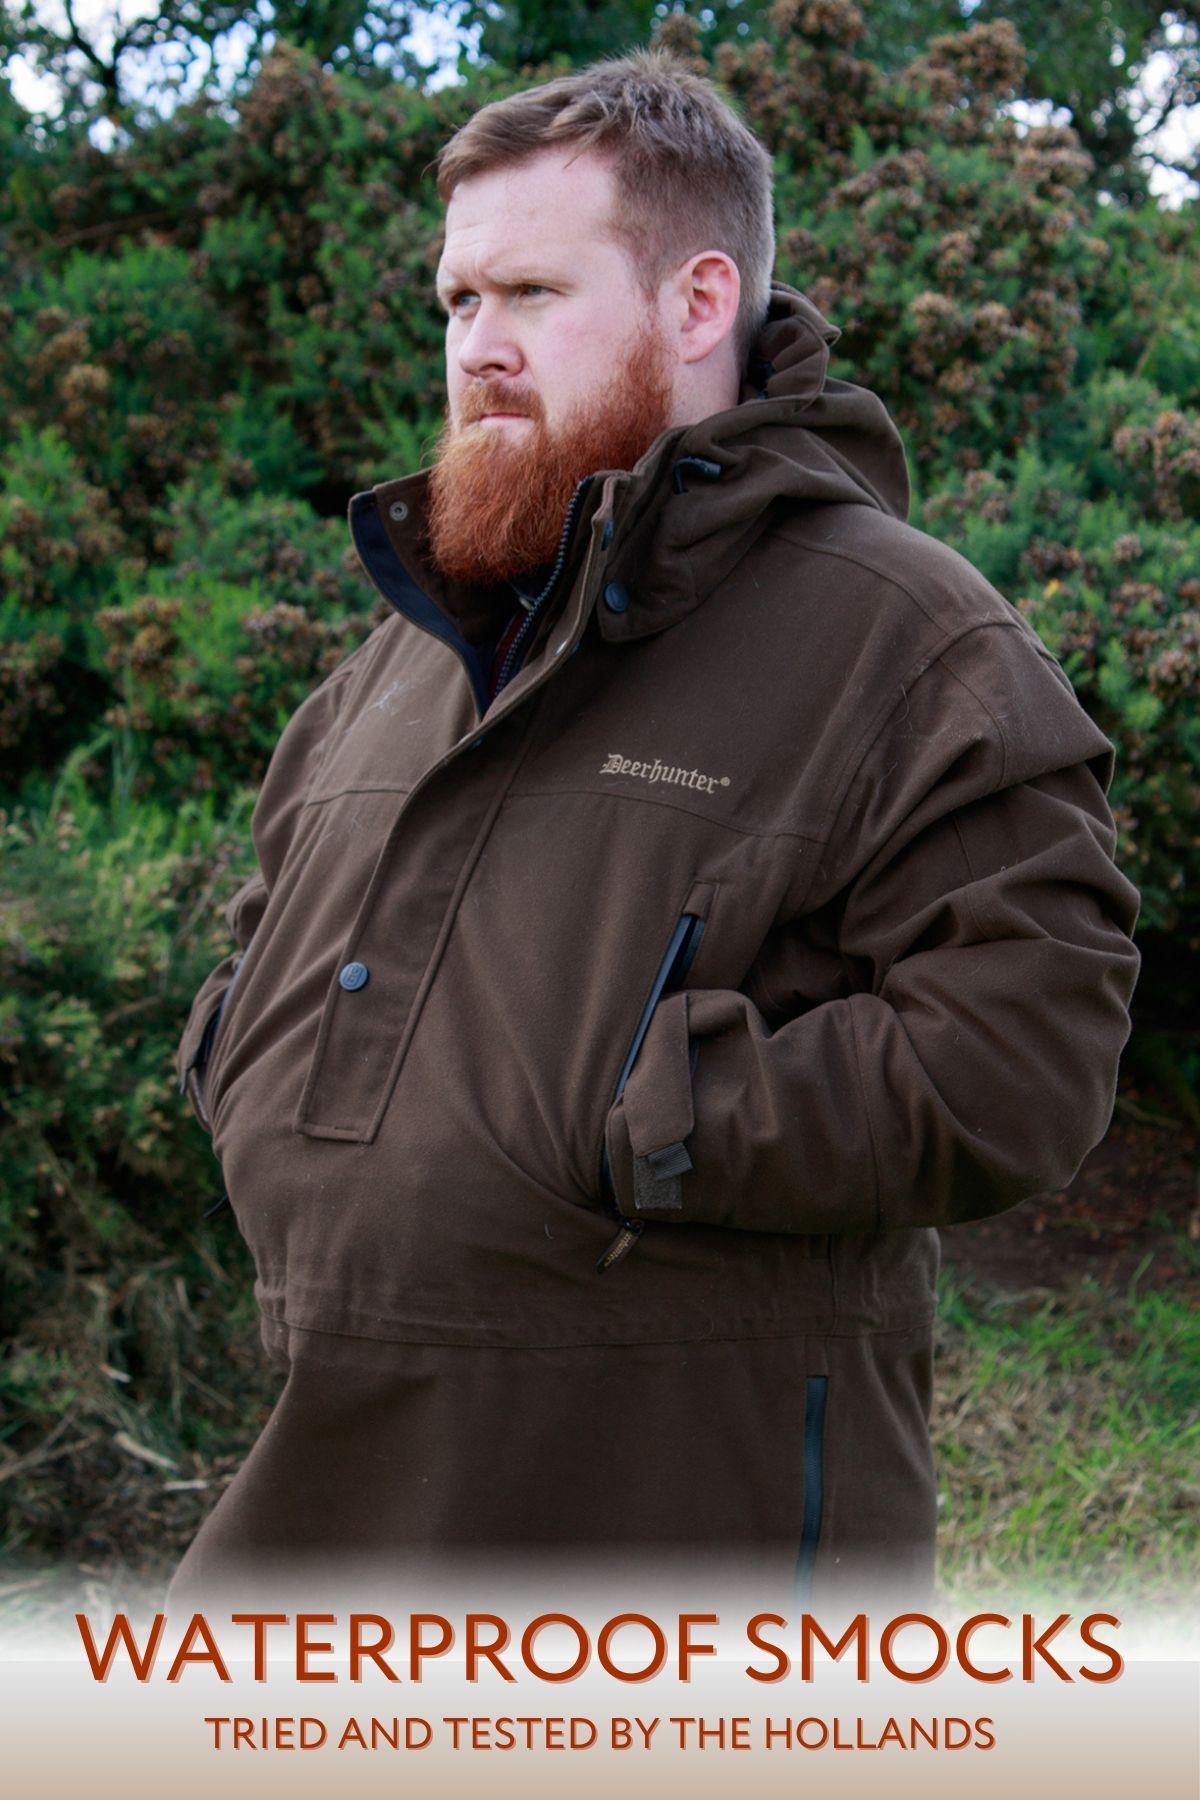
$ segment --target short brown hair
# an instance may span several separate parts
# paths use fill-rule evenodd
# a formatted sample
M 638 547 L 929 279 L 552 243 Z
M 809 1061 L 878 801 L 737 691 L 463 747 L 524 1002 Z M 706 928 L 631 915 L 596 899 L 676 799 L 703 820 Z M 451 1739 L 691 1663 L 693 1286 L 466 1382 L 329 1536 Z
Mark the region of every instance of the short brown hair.
M 553 145 L 574 145 L 609 157 L 622 210 L 612 229 L 629 250 L 646 291 L 653 292 L 675 266 L 703 249 L 720 249 L 738 266 L 742 287 L 734 336 L 742 365 L 767 314 L 774 250 L 771 161 L 767 151 L 715 87 L 667 51 L 654 49 L 603 62 L 482 107 L 450 140 L 437 159 L 438 191 L 446 202 L 460 182 L 502 166 L 518 163 Z

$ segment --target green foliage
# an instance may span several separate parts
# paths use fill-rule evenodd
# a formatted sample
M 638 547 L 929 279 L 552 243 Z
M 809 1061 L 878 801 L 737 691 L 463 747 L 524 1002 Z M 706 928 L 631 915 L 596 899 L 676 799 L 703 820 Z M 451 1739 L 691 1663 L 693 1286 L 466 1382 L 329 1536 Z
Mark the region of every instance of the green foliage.
M 550 0 L 521 0 L 516 4 L 495 5 L 486 0 L 467 0 L 461 15 L 462 26 L 479 34 L 479 51 L 508 69 L 538 67 L 562 57 L 579 66 L 607 55 L 619 54 L 647 41 L 660 10 L 654 0 Z M 727 6 L 720 7 L 724 14 L 732 10 Z
M 177 108 L 169 118 L 151 118 L 121 150 L 103 151 L 82 131 L 63 129 L 52 135 L 25 130 L 13 181 L 0 187 L 0 240 L 14 266 L 19 262 L 40 272 L 56 270 L 79 248 L 103 256 L 123 240 L 138 241 L 147 233 L 168 237 L 175 245 L 189 248 L 204 217 L 196 212 L 197 178 L 235 129 L 226 109 L 199 102 Z
M 170 565 L 121 580 L 118 602 L 97 614 L 117 695 L 106 716 L 130 746 L 138 765 L 137 792 L 160 794 L 200 789 L 226 795 L 242 781 L 258 782 L 284 723 L 306 694 L 362 640 L 371 626 L 370 594 L 340 522 L 320 521 L 301 503 L 258 495 L 237 498 L 194 481 L 177 491 L 165 520 L 175 544 Z
M 401 87 L 370 94 L 348 79 L 335 83 L 298 55 L 285 51 L 273 55 L 241 110 L 241 129 L 215 167 L 202 199 L 207 218 L 197 262 L 200 275 L 237 321 L 240 367 L 261 411 L 289 421 L 299 454 L 288 490 L 299 493 L 315 479 L 350 486 L 423 461 L 440 422 L 444 390 L 439 370 L 443 322 L 431 295 L 441 216 L 423 169 L 465 112 L 461 96 L 427 99 Z
M 12 291 L 0 315 L 0 405 L 12 427 L 57 430 L 72 450 L 85 480 L 103 490 L 129 541 L 147 547 L 150 513 L 195 461 L 212 457 L 216 443 L 216 400 L 228 361 L 229 331 L 220 311 L 196 285 L 188 254 L 172 245 L 125 244 L 109 257 L 76 251 L 59 270 L 38 270 Z
M 1096 166 L 1096 183 L 1121 197 L 1145 195 L 1150 157 L 1136 129 L 1149 98 L 1142 85 L 1148 63 L 1154 58 L 1158 78 L 1151 85 L 1162 92 L 1154 103 L 1165 114 L 1193 99 L 1200 58 L 1194 10 L 1163 5 L 1162 0 L 1104 0 L 1104 4 L 1046 6 L 1043 0 L 874 0 L 864 8 L 864 51 L 887 68 L 903 68 L 939 34 L 958 33 L 967 21 L 978 26 L 1004 20 L 1015 28 L 1029 51 L 1023 96 L 1047 103 L 1067 117 Z M 1195 157 L 1185 142 L 1172 152 L 1164 146 L 1158 153 L 1174 167 L 1195 172 Z
M 1050 462 L 1032 445 L 1017 456 L 950 480 L 926 502 L 922 523 L 958 548 L 1012 599 L 1063 663 L 1083 701 L 1117 747 L 1116 770 L 1110 797 L 1119 828 L 1119 859 L 1142 890 L 1142 927 L 1174 933 L 1193 949 L 1200 944 L 1200 842 L 1194 824 L 1200 813 L 1200 719 L 1194 704 L 1200 670 L 1200 531 L 1194 502 L 1200 473 L 1200 423 L 1167 404 L 1148 383 L 1117 374 L 1099 375 L 1077 398 L 1069 459 Z
M 174 1088 L 173 1056 L 182 1017 L 202 976 L 225 951 L 221 904 L 247 873 L 248 794 L 220 817 L 211 802 L 135 803 L 131 768 L 117 755 L 112 791 L 98 802 L 72 763 L 47 810 L 0 818 L 0 1256 L 5 1271 L 0 1324 L 7 1347 L 0 1363 L 0 1469 L 0 1543 L 34 1555 L 69 1547 L 81 1555 L 79 1508 L 86 1501 L 83 1530 L 96 1534 L 101 1515 L 122 1513 L 114 1484 L 127 1456 L 112 1441 L 123 1426 L 141 1440 L 174 1431 L 178 1447 L 202 1451 L 223 1408 L 198 1396 L 189 1372 L 219 1358 L 223 1330 L 236 1366 L 249 1366 L 247 1306 L 232 1303 L 202 1215 L 221 1197 L 220 1178 L 206 1141 L 183 1112 Z M 43 1460 L 38 1448 L 67 1429 L 59 1449 L 80 1453 L 74 1464 Z
M 74 761 L 58 784 L 54 805 L 42 816 L 16 814 L 4 821 L 0 1058 L 6 1071 L 0 1108 L 0 1156 L 6 1175 L 0 1211 L 0 1250 L 11 1289 L 39 1285 L 69 1238 L 77 1255 L 94 1264 L 133 1222 L 115 1196 L 133 1176 L 142 1226 L 173 1216 L 180 1192 L 202 1192 L 213 1183 L 205 1167 L 206 1149 L 187 1126 L 172 1096 L 171 1059 L 180 1017 L 202 977 L 224 951 L 216 902 L 246 859 L 244 800 L 218 825 L 213 807 L 188 800 L 169 808 L 131 803 L 127 777 L 108 806 L 92 800 Z
M 156 564 L 127 554 L 105 491 L 86 483 L 71 451 L 53 431 L 23 428 L 0 468 L 0 563 L 7 593 L 0 603 L 0 746 L 7 752 L 10 794 L 33 775 L 43 791 L 47 772 L 69 745 L 83 745 L 103 719 L 118 730 L 137 761 L 140 793 L 215 790 L 223 797 L 260 778 L 283 723 L 307 692 L 364 637 L 379 613 L 341 522 L 321 520 L 304 503 L 264 494 L 229 492 L 212 475 L 182 483 L 147 522 L 153 539 L 171 552 Z
M 72 450 L 55 428 L 35 429 L 20 422 L 0 459 L 0 748 L 10 771 L 53 766 L 66 744 L 92 727 L 103 701 L 103 685 L 98 676 L 99 637 L 91 620 L 97 603 L 114 578 L 121 536 L 107 491 L 88 482 Z
M 877 389 L 905 432 L 925 487 L 968 459 L 1013 449 L 1050 415 L 1070 385 L 1077 353 L 1074 339 L 1090 282 L 1103 259 L 1085 186 L 1089 165 L 1068 132 L 1049 129 L 1021 134 L 1002 108 L 1020 88 L 1025 57 L 1010 26 L 977 27 L 936 45 L 899 71 L 886 72 L 857 54 L 856 10 L 835 0 L 818 9 L 780 0 L 771 13 L 778 40 L 757 39 L 743 49 L 721 46 L 716 65 L 753 125 L 776 152 L 780 274 L 808 292 L 844 332 L 837 372 Z
M 495 65 L 435 94 L 391 78 L 342 41 L 350 7 L 282 10 L 283 35 L 313 30 L 315 55 L 281 42 L 230 106 L 184 105 L 169 120 L 131 121 L 108 152 L 70 128 L 35 135 L 0 81 L 0 741 L 6 783 L 0 941 L 0 1239 L 12 1349 L 0 1366 L 0 1471 L 28 1457 L 4 1491 L 31 1556 L 81 1539 L 73 1507 L 109 1549 L 130 1537 L 101 1495 L 128 1491 L 130 1433 L 205 1481 L 231 1449 L 204 1356 L 227 1357 L 258 1407 L 246 1327 L 200 1214 L 219 1194 L 215 1164 L 172 1090 L 171 1055 L 193 990 L 227 947 L 218 904 L 245 868 L 247 801 L 286 716 L 381 614 L 350 550 L 342 513 L 351 492 L 425 461 L 443 413 L 442 324 L 431 293 L 441 222 L 429 164 L 476 105 L 529 83 L 529 70 Z M 1200 731 L 1193 699 L 1200 670 L 1200 316 L 1195 205 L 1174 215 L 1098 203 L 1095 170 L 1069 130 L 1018 126 L 1010 102 L 1035 91 L 1017 34 L 983 6 L 971 30 L 927 41 L 942 0 L 860 11 L 846 0 L 748 2 L 664 18 L 659 38 L 721 79 L 776 157 L 781 274 L 809 291 L 843 331 L 836 373 L 875 387 L 904 428 L 925 526 L 959 547 L 1021 608 L 1060 656 L 1119 753 L 1113 794 L 1123 861 L 1144 889 L 1144 924 L 1200 947 Z M 618 5 L 486 9 L 492 47 L 583 60 L 650 15 Z M 63 1415 L 72 1419 L 70 1483 L 45 1442 Z M 883 13 L 897 29 L 880 52 Z
M 241 88 L 258 72 L 264 52 L 277 42 L 293 45 L 327 65 L 377 78 L 420 74 L 424 67 L 405 42 L 413 26 L 414 10 L 393 0 L 276 0 L 265 13 L 253 0 L 165 0 L 132 16 L 118 12 L 109 20 L 45 7 L 32 0 L 0 0 L 0 67 L 17 54 L 55 98 L 45 107 L 58 131 L 79 130 L 100 120 L 129 132 L 145 126 L 157 107 L 168 111 L 183 91 L 214 91 L 230 79 Z

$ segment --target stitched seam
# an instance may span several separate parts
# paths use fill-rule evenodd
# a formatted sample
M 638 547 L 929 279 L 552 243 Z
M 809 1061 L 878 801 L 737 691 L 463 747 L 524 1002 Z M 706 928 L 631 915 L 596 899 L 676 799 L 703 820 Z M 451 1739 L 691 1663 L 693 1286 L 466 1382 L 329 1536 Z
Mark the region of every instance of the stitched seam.
M 716 818 L 651 795 L 635 794 L 590 788 L 556 787 L 544 789 L 524 789 L 519 793 L 509 793 L 504 796 L 503 807 L 525 800 L 564 797 L 589 797 L 656 806 L 742 836 L 769 841 L 785 838 L 818 845 L 825 841 L 816 835 L 784 828 L 760 830 Z M 376 794 L 402 796 L 414 792 L 414 786 L 404 788 L 372 785 L 345 787 L 331 794 L 308 798 L 302 802 L 300 810 L 324 805 L 346 796 Z
M 995 724 L 994 718 L 970 686 L 944 660 L 946 653 L 976 632 L 994 629 L 1008 630 L 1018 628 L 1004 623 L 976 623 L 967 627 L 932 653 L 924 667 L 919 667 L 919 658 L 901 680 L 899 697 L 890 697 L 890 704 L 876 724 L 874 720 L 864 733 L 860 748 L 856 747 L 844 781 L 836 785 L 830 809 L 830 826 L 825 841 L 835 839 L 841 815 L 862 765 L 901 704 L 907 704 L 909 690 L 936 668 L 943 668 L 971 697 Z M 1006 744 L 1001 732 L 1001 747 L 1006 759 Z
M 851 564 L 886 581 L 890 587 L 906 596 L 924 616 L 944 630 L 945 628 L 914 587 L 883 562 L 879 562 L 847 547 L 816 542 L 804 534 L 797 522 L 785 522 L 780 525 L 778 536 L 816 554 Z M 1019 616 L 974 621 L 963 628 L 965 632 L 992 627 L 1023 632 L 1027 629 Z M 1057 665 L 1057 661 L 1033 635 L 1033 640 L 1047 660 Z M 998 590 L 993 590 L 1002 605 L 1012 606 Z
M 335 800 L 349 795 L 364 794 L 407 795 L 414 791 L 414 783 L 404 787 L 385 785 L 368 784 L 370 785 L 350 785 L 327 794 L 306 797 L 301 804 L 300 810 L 323 805 Z
M 683 807 L 672 801 L 649 794 L 587 788 L 556 787 L 539 790 L 524 789 L 518 793 L 509 792 L 505 797 L 505 806 L 528 799 L 564 796 L 597 798 L 659 807 L 742 836 L 770 841 L 783 837 L 819 845 L 825 841 L 816 835 L 784 828 L 760 830 L 740 825 Z
M 986 701 L 964 675 L 947 664 L 947 672 L 970 695 L 992 723 L 1001 748 L 1001 771 L 999 780 L 994 791 L 998 791 L 1009 785 L 1008 779 L 1009 757 L 1008 742 L 1001 722 Z
M 976 931 L 982 941 L 992 941 L 992 935 L 985 926 L 975 903 L 972 887 L 979 879 L 973 867 L 959 820 L 957 816 L 953 816 L 951 820 L 967 872 L 968 884 L 961 891 L 961 896 Z
M 854 1005 L 849 1010 L 852 1040 L 859 1086 L 872 1154 L 876 1229 L 881 1229 L 883 1224 L 881 1161 L 878 1142 L 863 1071 L 863 1059 Z
M 564 1341 L 553 1337 L 525 1342 L 497 1344 L 468 1334 L 453 1340 L 416 1334 L 393 1337 L 371 1337 L 365 1340 L 363 1332 L 300 1323 L 285 1313 L 261 1313 L 269 1323 L 314 1336 L 341 1338 L 357 1342 L 365 1341 L 417 1345 L 438 1349 L 486 1350 L 519 1354 L 548 1349 L 585 1352 L 597 1349 L 633 1350 L 660 1345 L 679 1344 L 704 1345 L 744 1341 L 792 1341 L 799 1342 L 872 1339 L 909 1336 L 914 1332 L 928 1330 L 936 1314 L 929 1306 L 900 1323 L 877 1328 L 868 1326 L 844 1330 L 803 1328 L 793 1325 L 760 1331 L 744 1327 L 703 1336 L 683 1328 L 654 1337 L 622 1338 L 601 1337 Z

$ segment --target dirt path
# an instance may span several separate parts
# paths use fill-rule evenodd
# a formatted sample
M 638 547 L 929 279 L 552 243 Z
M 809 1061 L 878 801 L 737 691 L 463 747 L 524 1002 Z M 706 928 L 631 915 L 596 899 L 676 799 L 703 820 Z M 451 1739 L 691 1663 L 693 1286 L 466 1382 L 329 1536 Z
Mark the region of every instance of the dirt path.
M 1159 1115 L 1130 1094 L 1122 1094 L 1108 1136 L 1088 1158 L 1075 1181 L 1063 1192 L 1040 1197 L 993 1219 L 957 1227 L 942 1233 L 943 1265 L 954 1274 L 994 1288 L 1063 1290 L 1088 1277 L 1110 1291 L 1125 1288 L 1136 1276 L 1139 1288 L 1167 1287 L 1192 1293 L 1200 1304 L 1200 1148 L 1191 1129 Z

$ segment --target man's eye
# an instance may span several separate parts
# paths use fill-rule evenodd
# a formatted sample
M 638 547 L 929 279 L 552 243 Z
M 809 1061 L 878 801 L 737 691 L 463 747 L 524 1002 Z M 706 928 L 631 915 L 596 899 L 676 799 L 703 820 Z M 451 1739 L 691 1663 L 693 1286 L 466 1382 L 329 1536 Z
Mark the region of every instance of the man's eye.
M 454 314 L 477 302 L 478 296 L 473 290 L 460 290 L 449 295 L 444 303 L 448 314 Z

